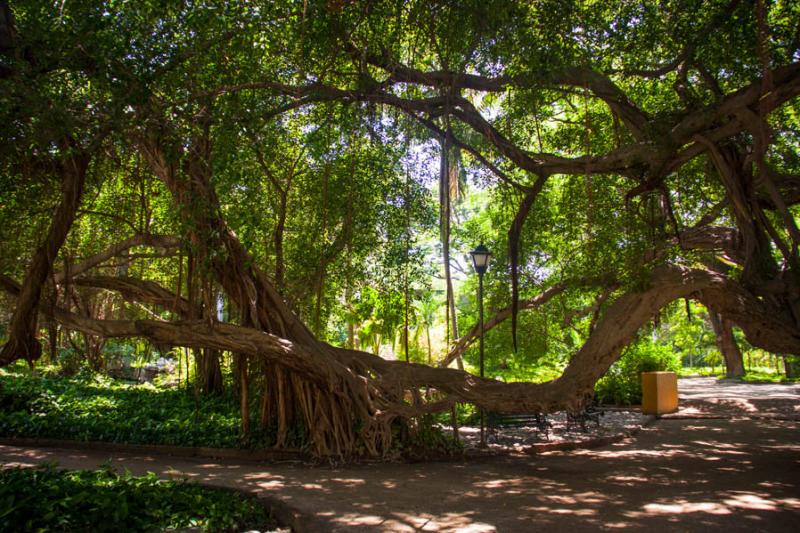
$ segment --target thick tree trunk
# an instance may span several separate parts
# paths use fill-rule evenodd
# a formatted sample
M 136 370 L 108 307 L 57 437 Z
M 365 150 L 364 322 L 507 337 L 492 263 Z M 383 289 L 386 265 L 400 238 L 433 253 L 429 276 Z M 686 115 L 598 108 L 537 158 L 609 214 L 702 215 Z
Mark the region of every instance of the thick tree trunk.
M 709 318 L 716 336 L 717 345 L 725 360 L 727 377 L 731 378 L 744 376 L 745 372 L 743 357 L 734 336 L 732 322 L 726 319 L 713 311 L 709 311 Z
M 199 358 L 197 358 L 198 366 L 198 379 L 201 393 L 205 395 L 218 395 L 223 393 L 224 389 L 224 383 L 220 363 L 220 359 L 221 353 L 217 350 L 206 349 L 196 352 Z
M 737 148 L 732 146 L 720 147 L 704 138 L 698 137 L 701 142 L 705 144 L 708 149 L 721 181 L 727 193 L 731 210 L 740 236 L 743 259 L 743 269 L 742 278 L 746 284 L 753 286 L 775 277 L 777 273 L 777 266 L 773 258 L 763 212 L 755 200 L 755 189 L 751 166 L 744 156 Z
M 459 339 L 458 331 L 457 312 L 455 306 L 454 293 L 452 281 L 450 258 L 450 242 L 452 207 L 451 188 L 451 176 L 448 135 L 444 135 L 441 141 L 439 193 L 440 199 L 440 236 L 442 248 L 442 256 L 446 289 L 446 315 L 447 335 L 446 342 L 449 350 L 451 340 Z M 458 370 L 463 370 L 463 361 L 459 353 L 456 358 Z
M 218 281 L 228 296 L 254 326 L 308 346 L 321 346 L 308 328 L 297 318 L 262 272 L 256 268 L 252 259 L 235 236 L 219 217 L 220 207 L 216 194 L 210 183 L 210 143 L 206 136 L 201 136 L 193 145 L 187 158 L 185 177 L 179 176 L 173 157 L 169 157 L 158 144 L 148 139 L 143 141 L 142 147 L 156 175 L 163 180 L 178 205 L 183 207 L 192 219 L 194 229 L 189 235 L 190 240 L 203 254 L 214 257 L 210 265 Z M 201 210 L 195 207 L 196 201 L 207 207 Z M 212 249 L 225 252 L 209 254 Z
M 183 207 L 192 220 L 192 231 L 188 236 L 200 255 L 209 258 L 212 272 L 230 299 L 240 311 L 242 324 L 252 324 L 255 329 L 275 334 L 298 349 L 315 354 L 318 368 L 328 379 L 320 380 L 304 365 L 296 369 L 283 358 L 273 358 L 270 362 L 282 364 L 283 370 L 298 370 L 277 381 L 277 390 L 264 392 L 272 397 L 266 402 L 277 405 L 279 443 L 284 439 L 291 416 L 297 411 L 305 420 L 309 438 L 318 455 L 344 455 L 352 453 L 356 439 L 353 420 L 362 420 L 363 441 L 370 455 L 379 455 L 387 450 L 391 439 L 390 416 L 376 417 L 370 394 L 358 378 L 331 357 L 331 348 L 318 341 L 307 327 L 291 311 L 270 282 L 257 268 L 249 255 L 219 216 L 219 203 L 210 181 L 210 146 L 207 129 L 196 136 L 185 158 L 184 176 L 179 176 L 174 157 L 168 157 L 157 143 L 144 139 L 142 146 L 152 167 L 171 192 L 176 203 Z M 252 357 L 263 358 L 259 350 L 205 344 L 206 347 L 227 350 Z M 342 233 L 334 244 L 343 246 L 349 231 L 346 218 Z M 206 207 L 197 210 L 198 203 Z
M 89 157 L 83 154 L 71 156 L 61 164 L 62 192 L 60 204 L 56 210 L 44 243 L 36 250 L 26 275 L 9 330 L 9 339 L 0 352 L 0 366 L 5 366 L 18 359 L 22 358 L 32 363 L 41 356 L 42 348 L 37 338 L 38 320 L 38 310 L 42 289 L 51 273 L 54 261 L 72 225 L 82 196 Z
M 713 310 L 736 321 L 753 344 L 778 353 L 800 353 L 800 330 L 782 320 L 780 315 L 735 282 L 713 272 L 679 267 L 670 267 L 655 271 L 649 289 L 625 293 L 608 306 L 585 344 L 573 357 L 561 377 L 546 383 L 506 383 L 476 377 L 457 370 L 410 363 L 387 361 L 366 353 L 327 346 L 310 347 L 250 328 L 206 321 L 181 322 L 93 320 L 55 308 L 54 317 L 66 327 L 105 337 L 143 337 L 157 343 L 232 351 L 279 365 L 282 370 L 303 378 L 283 380 L 284 394 L 292 392 L 306 422 L 310 438 L 318 455 L 346 455 L 353 452 L 356 441 L 353 427 L 356 420 L 362 424 L 361 438 L 371 455 L 379 455 L 392 444 L 388 421 L 396 417 L 410 417 L 449 410 L 455 402 L 466 402 L 488 409 L 512 412 L 552 412 L 558 410 L 576 410 L 591 400 L 594 385 L 657 310 L 674 300 L 690 296 L 695 297 Z M 440 399 L 428 404 L 408 405 L 403 402 L 402 390 L 419 390 L 425 386 L 438 390 Z M 19 294 L 19 285 L 0 275 L 0 285 L 13 294 Z
M 800 377 L 800 361 L 794 360 L 789 356 L 783 356 L 784 367 L 785 373 L 787 378 L 796 378 Z
M 246 440 L 250 437 L 251 429 L 249 402 L 249 381 L 248 362 L 247 355 L 239 353 L 234 356 L 239 358 L 238 367 L 239 391 L 242 438 Z
M 58 359 L 58 335 L 59 331 L 58 324 L 53 320 L 49 320 L 47 325 L 48 337 L 48 345 L 49 347 L 48 356 L 50 364 L 55 364 Z

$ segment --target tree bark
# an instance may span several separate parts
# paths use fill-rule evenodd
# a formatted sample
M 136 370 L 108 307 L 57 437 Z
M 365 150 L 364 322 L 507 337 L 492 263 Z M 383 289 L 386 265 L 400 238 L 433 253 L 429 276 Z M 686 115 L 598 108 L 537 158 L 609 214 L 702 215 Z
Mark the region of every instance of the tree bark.
M 448 133 L 441 140 L 439 193 L 440 199 L 440 237 L 442 248 L 442 256 L 446 288 L 446 314 L 447 336 L 446 341 L 449 349 L 450 341 L 458 338 L 457 312 L 455 306 L 450 260 L 450 225 L 452 212 L 451 183 L 452 179 L 450 165 Z M 463 370 L 463 362 L 460 354 L 456 357 L 458 370 Z
M 203 395 L 218 395 L 223 393 L 224 389 L 224 383 L 220 363 L 220 351 L 205 348 L 197 352 L 199 353 L 198 363 L 198 377 L 200 384 L 200 390 Z
M 350 454 L 355 446 L 354 419 L 361 423 L 360 439 L 370 455 L 379 455 L 391 445 L 390 420 L 447 410 L 456 402 L 468 402 L 487 409 L 514 412 L 550 412 L 563 409 L 577 410 L 592 398 L 595 383 L 661 307 L 676 299 L 693 296 L 740 325 L 751 343 L 786 353 L 800 353 L 800 330 L 778 311 L 723 275 L 699 269 L 669 267 L 654 271 L 650 288 L 627 292 L 608 305 L 583 347 L 577 352 L 561 377 L 545 384 L 504 383 L 478 378 L 461 371 L 403 362 L 398 364 L 361 352 L 332 347 L 317 340 L 304 324 L 292 313 L 220 217 L 220 206 L 210 181 L 210 144 L 207 128 L 193 140 L 187 153 L 168 156 L 154 139 L 146 139 L 141 143 L 156 174 L 163 180 L 190 222 L 190 238 L 201 257 L 208 257 L 214 275 L 253 327 L 245 328 L 228 324 L 188 323 L 177 325 L 148 321 L 136 321 L 127 333 L 150 338 L 169 338 L 173 344 L 208 347 L 274 361 L 291 376 L 281 381 L 289 406 L 298 409 L 301 417 L 315 422 L 306 426 L 317 455 Z M 402 392 L 430 386 L 440 392 L 440 399 L 428 404 L 405 405 Z M 179 176 L 175 160 L 184 157 L 184 176 Z
M 182 207 L 193 223 L 193 229 L 188 236 L 192 243 L 205 255 L 212 256 L 211 266 L 218 281 L 228 296 L 255 327 L 310 346 L 316 346 L 320 344 L 309 329 L 294 314 L 262 272 L 255 267 L 253 260 L 219 216 L 220 208 L 216 194 L 210 183 L 210 142 L 206 136 L 201 135 L 193 144 L 187 157 L 186 176 L 180 176 L 175 161 L 177 155 L 168 156 L 155 139 L 142 139 L 141 146 L 155 174 L 165 183 L 177 205 Z M 215 254 L 208 253 L 213 249 L 224 252 Z M 196 208 L 197 203 L 202 205 L 203 209 Z
M 75 277 L 113 258 L 121 255 L 131 248 L 138 246 L 149 246 L 161 249 L 167 251 L 179 248 L 180 244 L 178 237 L 163 235 L 138 234 L 114 244 L 102 251 L 92 256 L 86 258 L 76 263 L 70 265 L 69 272 L 69 277 Z M 67 272 L 65 271 L 54 272 L 53 277 L 57 283 L 64 282 Z M 118 273 L 118 277 L 123 277 Z
M 732 378 L 744 376 L 745 372 L 743 357 L 734 336 L 732 322 L 726 319 L 713 311 L 709 311 L 709 318 L 716 336 L 717 345 L 725 360 L 727 377 Z
M 783 359 L 784 365 L 784 370 L 787 378 L 796 378 L 800 377 L 800 361 L 795 357 L 783 355 Z
M 60 163 L 62 186 L 61 200 L 55 212 L 45 241 L 36 251 L 27 272 L 9 330 L 9 339 L 0 352 L 0 366 L 5 366 L 20 358 L 32 362 L 40 358 L 42 349 L 37 337 L 38 321 L 38 310 L 42 289 L 51 273 L 54 261 L 72 225 L 82 196 L 86 173 L 90 158 L 84 154 L 76 154 Z
M 249 403 L 249 383 L 248 360 L 246 354 L 239 353 L 234 356 L 239 357 L 238 368 L 239 374 L 240 406 L 242 438 L 246 440 L 250 437 L 251 430 Z

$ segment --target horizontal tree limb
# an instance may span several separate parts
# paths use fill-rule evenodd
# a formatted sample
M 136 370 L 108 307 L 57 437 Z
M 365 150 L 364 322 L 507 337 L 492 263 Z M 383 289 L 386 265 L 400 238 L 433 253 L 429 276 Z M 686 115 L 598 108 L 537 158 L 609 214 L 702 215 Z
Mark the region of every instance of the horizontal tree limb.
M 488 409 L 513 412 L 550 412 L 563 409 L 576 409 L 591 397 L 594 384 L 618 358 L 622 351 L 658 310 L 676 299 L 693 297 L 739 325 L 751 343 L 777 353 L 800 353 L 800 332 L 771 307 L 725 276 L 704 270 L 673 266 L 654 270 L 649 288 L 623 294 L 608 305 L 583 347 L 574 355 L 561 377 L 546 383 L 504 383 L 471 375 L 459 370 L 386 360 L 368 353 L 324 345 L 317 351 L 261 331 L 230 324 L 202 321 L 161 322 L 148 320 L 130 321 L 92 320 L 55 308 L 53 317 L 67 327 L 106 337 L 143 337 L 162 344 L 219 349 L 266 358 L 287 368 L 301 373 L 323 389 L 346 395 L 357 390 L 364 395 L 368 389 L 373 391 L 372 405 L 383 415 L 414 412 L 401 404 L 391 392 L 431 386 L 454 401 L 473 403 Z M 0 276 L 0 285 L 13 293 L 14 282 Z
M 163 249 L 172 249 L 180 247 L 180 242 L 178 237 L 163 235 L 138 234 L 110 246 L 104 250 L 92 256 L 86 258 L 75 264 L 69 266 L 69 276 L 76 276 L 97 266 L 114 257 L 121 255 L 124 251 L 137 246 L 148 246 Z M 60 283 L 64 281 L 66 275 L 66 271 L 60 271 L 53 274 L 56 283 Z

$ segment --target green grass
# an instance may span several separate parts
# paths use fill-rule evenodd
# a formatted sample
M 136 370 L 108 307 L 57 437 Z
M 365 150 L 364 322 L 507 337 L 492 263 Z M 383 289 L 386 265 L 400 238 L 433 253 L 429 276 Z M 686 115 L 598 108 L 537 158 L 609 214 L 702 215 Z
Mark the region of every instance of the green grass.
M 750 382 L 773 382 L 771 383 L 795 382 L 800 381 L 800 378 L 788 378 L 783 374 L 773 372 L 753 371 L 748 371 L 741 379 L 741 381 Z
M 232 491 L 206 488 L 189 482 L 159 479 L 154 473 L 137 477 L 127 473 L 119 474 L 109 468 L 93 471 L 59 471 L 52 464 L 36 468 L 13 468 L 0 471 L 0 531 L 162 531 L 183 528 L 197 528 L 209 531 L 242 531 L 256 529 L 263 531 L 276 528 L 276 524 L 265 507 L 254 499 Z
M 724 368 L 717 367 L 712 371 L 712 367 L 685 367 L 680 369 L 679 374 L 680 377 L 708 376 L 720 379 L 736 379 L 746 382 L 770 382 L 774 383 L 789 382 L 795 382 L 799 380 L 798 378 L 787 378 L 785 374 L 779 373 L 768 367 L 755 367 L 747 371 L 743 377 L 739 378 L 727 378 L 725 372 Z
M 102 441 L 123 443 L 215 447 L 242 447 L 240 440 L 240 417 L 236 402 L 228 395 L 217 397 L 202 397 L 185 390 L 158 388 L 151 385 L 135 385 L 97 377 L 71 378 L 34 376 L 20 372 L 1 371 L 0 376 L 0 436 L 68 439 L 82 441 Z M 246 444 L 248 448 L 264 448 L 273 445 L 274 435 L 268 432 L 256 433 Z
M 713 367 L 702 366 L 698 367 L 681 367 L 677 372 L 679 377 L 713 376 L 720 377 L 724 377 L 725 375 L 724 367 Z

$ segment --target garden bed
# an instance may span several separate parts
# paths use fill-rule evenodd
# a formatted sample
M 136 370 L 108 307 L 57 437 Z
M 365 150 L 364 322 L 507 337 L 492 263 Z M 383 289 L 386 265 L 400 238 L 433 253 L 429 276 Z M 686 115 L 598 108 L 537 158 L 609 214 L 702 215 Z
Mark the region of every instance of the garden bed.
M 83 471 L 61 471 L 50 465 L 33 468 L 11 468 L 0 471 L 0 531 L 172 531 L 181 529 L 197 531 L 281 531 L 277 522 L 263 502 L 231 490 L 209 488 L 185 481 L 159 479 L 156 475 L 134 476 L 126 472 L 121 474 L 109 468 Z
M 2 371 L 0 375 L 0 437 L 70 440 L 84 442 L 102 442 L 199 448 L 243 448 L 253 450 L 263 450 L 274 446 L 275 435 L 266 431 L 254 431 L 249 440 L 243 441 L 240 436 L 240 417 L 237 404 L 228 396 L 205 397 L 185 389 L 155 387 L 150 384 L 131 384 L 103 377 L 89 376 L 68 378 L 62 377 L 32 376 L 22 373 Z M 299 448 L 290 438 L 288 448 Z

